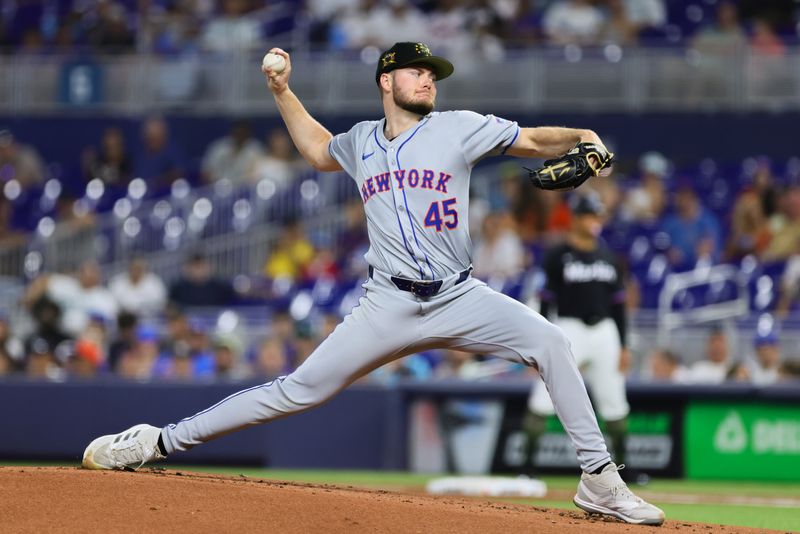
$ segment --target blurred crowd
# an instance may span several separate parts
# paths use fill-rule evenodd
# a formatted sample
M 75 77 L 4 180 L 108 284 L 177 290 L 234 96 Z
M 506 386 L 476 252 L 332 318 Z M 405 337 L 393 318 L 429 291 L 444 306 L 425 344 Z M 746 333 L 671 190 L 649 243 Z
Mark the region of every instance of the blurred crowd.
M 252 0 L 126 0 L 50 1 L 8 0 L 0 12 L 0 48 L 17 54 L 70 53 L 80 50 L 112 54 L 149 51 L 167 55 L 186 55 L 202 50 L 219 53 L 265 48 L 265 44 L 359 51 L 371 46 L 384 50 L 397 41 L 424 41 L 438 52 L 454 56 L 478 53 L 490 60 L 501 60 L 504 51 L 538 44 L 595 46 L 606 45 L 631 46 L 641 42 L 670 43 L 715 53 L 730 47 L 748 43 L 766 54 L 783 54 L 783 41 L 797 37 L 798 11 L 790 0 L 773 2 L 710 0 L 696 2 L 685 0 L 468 0 L 278 0 L 267 2 Z
M 73 376 L 117 375 L 138 380 L 163 379 L 242 378 L 283 375 L 301 363 L 355 302 L 344 298 L 367 272 L 363 258 L 368 242 L 361 204 L 354 187 L 352 196 L 340 200 L 345 222 L 331 241 L 311 236 L 297 215 L 279 218 L 280 232 L 258 273 L 247 273 L 247 284 L 214 273 L 214 263 L 199 250 L 187 251 L 181 277 L 164 281 L 140 256 L 123 273 L 103 273 L 96 261 L 86 261 L 71 272 L 0 273 L 31 276 L 21 304 L 24 319 L 0 318 L 0 373 L 57 379 Z M 17 1 L 4 2 L 0 15 L 0 50 L 15 54 L 152 52 L 168 55 L 260 49 L 281 35 L 325 49 L 360 52 L 388 47 L 397 40 L 423 40 L 445 56 L 480 53 L 488 60 L 502 59 L 505 51 L 532 45 L 631 46 L 646 41 L 679 44 L 713 57 L 746 45 L 762 55 L 780 57 L 796 34 L 797 11 L 790 2 L 667 2 L 663 0 L 418 0 L 221 1 Z M 606 208 L 603 238 L 627 266 L 627 306 L 630 311 L 655 308 L 666 274 L 732 264 L 748 276 L 754 291 L 750 309 L 774 315 L 777 322 L 789 317 L 800 301 L 800 159 L 781 163 L 762 156 L 731 162 L 707 160 L 678 166 L 660 153 L 649 153 L 618 165 L 611 180 L 591 180 L 584 189 L 598 191 Z M 43 222 L 76 230 L 93 227 L 103 214 L 129 204 L 174 193 L 176 188 L 221 185 L 289 193 L 309 167 L 300 159 L 283 127 L 257 133 L 247 121 L 236 121 L 193 162 L 165 118 L 147 117 L 135 138 L 112 126 L 71 160 L 47 164 L 33 145 L 0 124 L 0 247 L 25 246 L 33 232 L 43 233 Z M 572 222 L 566 194 L 546 193 L 532 187 L 516 163 L 476 169 L 476 177 L 490 175 L 492 186 L 482 189 L 475 178 L 469 222 L 474 247 L 474 276 L 535 308 L 542 281 L 539 265 L 544 250 L 564 240 Z M 681 356 L 661 346 L 641 356 L 637 377 L 687 383 L 714 383 L 736 379 L 763 385 L 795 374 L 796 354 L 782 355 L 776 328 L 758 332 L 734 358 L 729 353 L 730 333 L 721 328 L 711 331 L 706 353 Z M 497 378 L 528 371 L 498 360 L 450 350 L 414 355 L 374 372 L 370 380 L 390 381 L 405 376 L 423 379 L 434 377 Z M 299 317 L 289 297 L 299 288 L 335 294 L 337 301 Z M 232 311 L 255 305 L 268 309 L 253 319 Z M 682 295 L 687 307 L 692 295 Z
M 140 257 L 131 261 L 124 272 L 104 274 L 95 260 L 86 260 L 71 273 L 42 272 L 28 283 L 22 302 L 24 320 L 0 320 L 0 372 L 59 380 L 71 376 L 115 375 L 137 380 L 170 379 L 248 378 L 286 374 L 300 364 L 348 311 L 368 268 L 363 259 L 368 241 L 360 198 L 356 195 L 340 206 L 346 221 L 332 242 L 319 242 L 298 219 L 286 219 L 259 272 L 247 274 L 247 284 L 216 274 L 214 263 L 199 250 L 187 250 L 181 276 L 165 281 Z M 706 160 L 680 169 L 664 155 L 650 151 L 632 162 L 620 162 L 611 179 L 591 180 L 574 195 L 596 190 L 606 207 L 602 236 L 627 267 L 627 307 L 630 312 L 654 306 L 646 288 L 659 264 L 661 283 L 665 273 L 698 270 L 725 262 L 740 267 L 774 265 L 775 287 L 764 302 L 752 301 L 754 312 L 773 314 L 776 326 L 796 308 L 800 290 L 800 168 L 795 160 L 781 166 L 765 157 L 751 157 L 731 165 Z M 564 240 L 572 224 L 567 194 L 540 191 L 531 185 L 515 162 L 477 169 L 468 222 L 474 243 L 474 274 L 499 290 L 537 308 L 542 281 L 539 263 L 546 249 Z M 751 343 L 720 328 L 711 331 L 706 353 L 677 355 L 674 350 L 649 346 L 639 356 L 635 377 L 681 383 L 718 383 L 730 379 L 762 385 L 796 375 L 797 354 L 782 355 L 777 326 L 756 333 Z M 94 182 L 129 193 L 134 182 L 156 190 L 184 175 L 180 153 L 163 118 L 148 118 L 142 124 L 142 153 L 131 156 L 121 132 L 109 128 L 96 147 L 87 147 L 78 162 L 84 189 Z M 196 172 L 199 186 L 227 180 L 254 188 L 268 179 L 274 188 L 289 187 L 303 167 L 283 129 L 269 130 L 260 143 L 246 122 L 233 122 L 228 134 L 210 143 Z M 368 380 L 391 381 L 401 377 L 490 379 L 524 375 L 528 370 L 493 358 L 450 351 L 433 351 L 404 358 L 371 374 Z M 9 183 L 23 191 L 42 179 L 35 149 L 16 140 L 9 131 L 0 133 L 0 158 L 13 153 L 4 166 L 4 201 L 8 214 L 14 198 Z M 61 212 L 68 222 L 93 216 L 78 209 L 86 195 L 56 195 L 66 203 Z M 327 300 L 313 297 L 303 313 L 294 306 L 303 289 L 308 295 L 328 294 Z M 734 357 L 729 352 L 731 342 L 740 347 Z
M 210 144 L 199 162 L 192 161 L 163 118 L 154 115 L 142 121 L 138 139 L 127 139 L 121 128 L 111 126 L 105 129 L 96 143 L 87 146 L 71 160 L 46 163 L 35 146 L 17 138 L 11 130 L 0 125 L 0 178 L 4 194 L 0 196 L 0 242 L 7 245 L 24 242 L 26 233 L 35 230 L 44 217 L 78 228 L 94 224 L 94 214 L 110 210 L 116 201 L 126 197 L 139 200 L 164 196 L 173 190 L 177 182 L 191 187 L 224 182 L 231 188 L 253 186 L 260 182 L 269 183 L 272 194 L 286 190 L 299 173 L 310 169 L 298 155 L 286 130 L 281 127 L 265 131 L 262 139 L 256 138 L 249 123 L 243 120 L 233 123 L 228 134 Z

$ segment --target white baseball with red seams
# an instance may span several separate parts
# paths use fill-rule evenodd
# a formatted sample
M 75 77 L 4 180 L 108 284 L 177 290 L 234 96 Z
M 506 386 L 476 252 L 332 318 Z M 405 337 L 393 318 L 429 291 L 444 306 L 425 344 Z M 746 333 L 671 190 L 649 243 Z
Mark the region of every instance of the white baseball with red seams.
M 267 53 L 264 57 L 262 61 L 262 67 L 266 68 L 270 68 L 274 73 L 279 74 L 284 70 L 286 66 L 286 62 L 284 58 L 280 55 L 275 53 Z

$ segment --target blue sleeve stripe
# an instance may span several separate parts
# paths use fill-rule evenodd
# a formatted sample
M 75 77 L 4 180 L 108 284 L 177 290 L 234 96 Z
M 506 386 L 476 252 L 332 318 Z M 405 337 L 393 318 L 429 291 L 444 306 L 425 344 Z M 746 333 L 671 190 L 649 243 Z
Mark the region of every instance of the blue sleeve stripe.
M 501 155 L 504 155 L 509 148 L 514 144 L 520 134 L 521 128 L 517 124 L 517 129 L 515 134 L 510 143 L 505 147 L 501 153 Z

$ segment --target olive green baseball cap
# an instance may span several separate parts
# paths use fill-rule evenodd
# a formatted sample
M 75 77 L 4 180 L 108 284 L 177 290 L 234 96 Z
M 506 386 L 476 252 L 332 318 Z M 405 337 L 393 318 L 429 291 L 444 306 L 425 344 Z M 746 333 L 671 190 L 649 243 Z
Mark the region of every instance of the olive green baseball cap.
M 423 65 L 429 67 L 435 73 L 437 81 L 447 78 L 454 72 L 454 66 L 446 59 L 432 55 L 428 46 L 422 43 L 408 42 L 398 42 L 380 55 L 376 71 L 376 83 L 379 83 L 381 74 L 390 72 L 396 69 L 408 67 L 414 65 Z

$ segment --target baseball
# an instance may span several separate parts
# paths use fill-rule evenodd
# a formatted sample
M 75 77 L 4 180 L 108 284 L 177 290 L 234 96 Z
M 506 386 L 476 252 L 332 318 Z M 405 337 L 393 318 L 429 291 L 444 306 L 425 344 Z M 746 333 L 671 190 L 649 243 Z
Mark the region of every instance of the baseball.
M 264 57 L 261 65 L 265 68 L 270 68 L 275 73 L 281 73 L 285 69 L 286 63 L 285 59 L 282 56 L 275 53 L 267 53 Z

